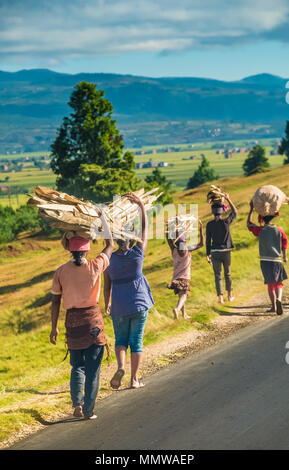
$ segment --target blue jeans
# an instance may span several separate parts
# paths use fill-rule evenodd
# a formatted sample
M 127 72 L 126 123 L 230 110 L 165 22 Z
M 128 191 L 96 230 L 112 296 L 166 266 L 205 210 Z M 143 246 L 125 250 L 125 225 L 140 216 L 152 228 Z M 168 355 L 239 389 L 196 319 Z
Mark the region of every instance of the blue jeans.
M 99 346 L 94 344 L 87 349 L 79 350 L 70 350 L 70 363 L 72 367 L 70 382 L 70 390 L 73 407 L 82 405 L 83 413 L 86 417 L 92 415 L 99 386 L 99 376 L 101 363 L 104 351 L 104 346 Z M 83 387 L 84 389 L 84 396 L 83 393 Z
M 132 353 L 141 353 L 143 346 L 143 335 L 146 319 L 147 319 L 148 311 L 144 311 L 136 314 L 117 316 L 112 317 L 115 337 L 115 346 L 123 346 L 127 349 L 129 345 Z

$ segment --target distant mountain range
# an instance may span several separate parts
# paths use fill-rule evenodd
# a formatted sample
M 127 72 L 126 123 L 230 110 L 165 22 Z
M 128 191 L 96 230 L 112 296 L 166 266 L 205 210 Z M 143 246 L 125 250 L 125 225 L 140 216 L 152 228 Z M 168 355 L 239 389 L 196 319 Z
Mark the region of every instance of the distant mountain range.
M 98 87 L 105 90 L 106 97 L 112 102 L 119 128 L 123 127 L 125 138 L 129 139 L 129 128 L 138 125 L 138 138 L 141 138 L 141 123 L 154 122 L 203 122 L 214 121 L 219 123 L 232 121 L 250 123 L 284 126 L 285 120 L 289 119 L 289 106 L 285 100 L 287 79 L 268 74 L 261 74 L 230 82 L 204 78 L 184 77 L 169 77 L 155 78 L 126 75 L 96 73 L 64 74 L 45 69 L 34 69 L 15 72 L 0 71 L 0 150 L 16 141 L 27 146 L 48 146 L 63 118 L 69 111 L 67 104 L 74 85 L 83 80 L 96 83 Z

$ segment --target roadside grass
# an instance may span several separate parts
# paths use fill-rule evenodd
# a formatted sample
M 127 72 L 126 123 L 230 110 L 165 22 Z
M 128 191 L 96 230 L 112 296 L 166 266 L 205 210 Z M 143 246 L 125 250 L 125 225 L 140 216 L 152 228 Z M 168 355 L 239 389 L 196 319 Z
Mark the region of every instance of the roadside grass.
M 64 333 L 64 313 L 62 309 L 59 324 L 60 335 L 56 346 L 49 344 L 50 324 L 50 291 L 52 275 L 56 268 L 69 259 L 69 253 L 65 252 L 58 240 L 46 240 L 40 237 L 34 237 L 13 242 L 0 250 L 0 413 L 0 442 L 5 443 L 9 437 L 16 433 L 23 435 L 35 425 L 69 413 L 71 409 L 69 390 L 69 377 L 70 371 L 69 358 L 63 361 L 66 351 Z M 220 305 L 216 301 L 216 297 L 212 267 L 207 262 L 205 256 L 205 247 L 192 253 L 191 290 L 187 303 L 187 312 L 192 319 L 173 321 L 172 310 L 177 301 L 177 296 L 166 287 L 172 276 L 172 264 L 170 250 L 164 240 L 149 240 L 144 266 L 144 271 L 152 289 L 155 305 L 150 311 L 145 331 L 144 345 L 148 346 L 161 340 L 174 341 L 174 336 L 180 333 L 209 328 L 211 321 L 221 315 L 230 315 L 230 308 L 246 302 L 254 295 L 265 291 L 258 259 L 258 241 L 246 229 L 246 218 L 249 206 L 249 201 L 257 187 L 262 184 L 275 184 L 289 194 L 287 166 L 247 178 L 242 177 L 228 178 L 219 181 L 231 195 L 238 208 L 238 217 L 231 227 L 232 236 L 236 247 L 232 255 L 232 267 L 233 283 L 236 300 L 231 304 Z M 199 214 L 204 224 L 211 218 L 206 198 L 209 185 L 205 185 L 195 190 L 175 194 L 175 203 L 199 203 Z M 114 338 L 112 325 L 110 317 L 105 316 L 105 330 L 112 354 L 110 361 L 103 361 L 103 369 L 116 360 L 113 351 Z M 277 222 L 289 233 L 288 207 L 283 206 Z M 109 391 L 109 384 L 102 378 L 100 386 L 100 397 Z M 92 245 L 91 258 L 102 249 L 103 241 Z M 99 302 L 103 308 L 103 294 Z

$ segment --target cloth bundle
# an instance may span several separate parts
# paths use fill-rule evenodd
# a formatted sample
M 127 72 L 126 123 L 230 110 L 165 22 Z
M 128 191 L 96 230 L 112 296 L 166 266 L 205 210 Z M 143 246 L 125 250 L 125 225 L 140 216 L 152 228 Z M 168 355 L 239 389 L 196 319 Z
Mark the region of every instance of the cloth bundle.
M 254 208 L 258 214 L 262 217 L 270 215 L 274 216 L 278 215 L 282 204 L 288 204 L 289 199 L 280 189 L 275 186 L 271 185 L 265 185 L 258 188 L 255 193 L 252 199 Z
M 110 225 L 112 234 L 114 238 L 130 238 L 139 241 L 139 238 L 133 233 L 126 233 L 126 227 L 133 222 L 139 213 L 139 209 L 137 205 L 132 203 L 125 195 L 118 196 L 109 204 L 104 208 L 96 205 L 91 202 L 82 200 L 73 196 L 44 187 L 38 186 L 34 188 L 35 195 L 30 197 L 27 204 L 38 207 L 40 216 L 49 222 L 53 227 L 58 228 L 66 232 L 63 239 L 63 245 L 67 247 L 67 240 L 75 236 L 79 236 L 93 241 L 101 235 L 102 227 L 101 221 L 98 214 L 98 207 L 101 208 Z M 145 193 L 144 188 L 133 193 L 142 200 L 146 211 L 150 209 L 155 201 L 160 197 L 161 193 L 157 194 L 158 188 L 155 188 Z

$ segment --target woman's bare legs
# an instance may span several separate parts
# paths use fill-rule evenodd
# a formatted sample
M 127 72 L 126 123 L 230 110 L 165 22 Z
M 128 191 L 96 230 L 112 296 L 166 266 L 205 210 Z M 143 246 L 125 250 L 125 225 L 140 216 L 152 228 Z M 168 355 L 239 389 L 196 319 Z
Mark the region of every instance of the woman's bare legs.
M 114 375 L 110 382 L 112 388 L 116 389 L 120 387 L 122 378 L 125 372 L 126 358 L 126 354 L 127 348 L 124 346 L 116 346 L 115 349 L 116 356 L 118 368 L 117 372 Z
M 272 311 L 276 312 L 276 295 L 275 290 L 269 289 L 268 287 L 268 292 L 269 296 L 272 306 Z
M 276 290 L 276 297 L 281 303 L 282 299 L 283 287 L 277 287 Z
M 276 311 L 278 315 L 279 315 L 283 314 L 282 299 L 282 297 L 283 287 L 276 287 Z
M 133 353 L 132 351 L 131 356 L 131 387 L 134 388 L 139 388 L 140 384 L 138 377 L 138 373 L 140 366 L 142 357 L 142 353 Z
M 118 367 L 118 369 L 122 369 L 125 370 L 126 358 L 126 352 L 127 350 L 125 346 L 116 346 L 115 349 L 116 356 Z
M 176 308 L 173 309 L 174 317 L 176 319 L 178 319 L 178 316 L 179 312 L 183 307 L 187 298 L 187 294 L 185 293 L 179 293 L 179 299 Z
M 182 310 L 182 315 L 184 319 L 188 319 L 191 318 L 190 316 L 186 314 L 185 304 L 184 304 L 181 310 Z

